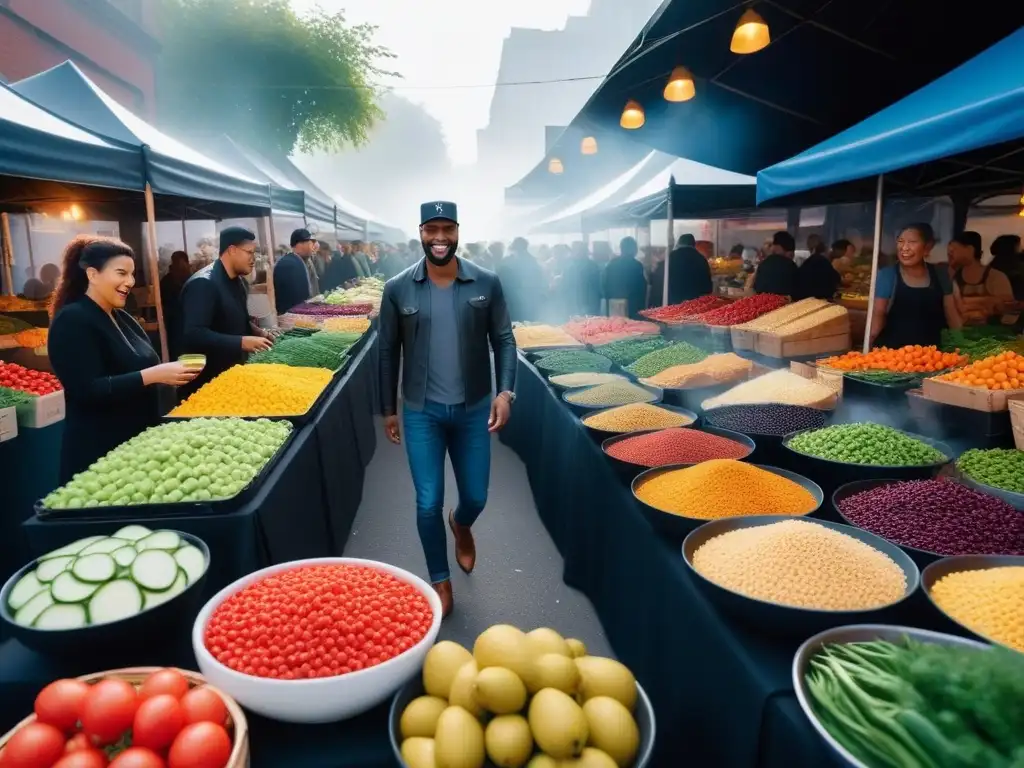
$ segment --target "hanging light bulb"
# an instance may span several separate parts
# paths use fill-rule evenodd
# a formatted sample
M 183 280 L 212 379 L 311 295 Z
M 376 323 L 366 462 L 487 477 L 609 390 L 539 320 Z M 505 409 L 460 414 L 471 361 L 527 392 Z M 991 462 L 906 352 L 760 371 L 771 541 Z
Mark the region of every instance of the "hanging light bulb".
M 673 102 L 684 102 L 692 99 L 695 95 L 695 85 L 692 73 L 685 66 L 677 66 L 673 70 L 669 79 L 664 89 L 663 95 L 666 101 Z
M 598 153 L 598 146 L 596 138 L 592 136 L 588 136 L 582 140 L 580 150 L 582 155 L 593 155 Z
M 730 50 L 737 54 L 750 54 L 758 52 L 770 44 L 770 33 L 768 25 L 760 15 L 752 9 L 747 9 L 740 18 L 735 28 L 731 41 Z
M 562 162 L 559 158 L 555 157 L 549 161 L 548 169 L 549 173 L 556 175 L 562 174 L 564 170 Z
M 630 130 L 635 130 L 641 128 L 645 123 L 645 114 L 642 106 L 636 101 L 631 99 L 627 103 L 622 113 L 620 120 L 620 126 L 625 129 Z
M 1019 201 L 1020 209 L 1019 207 L 1018 216 L 1024 219 L 1024 195 L 1023 193 Z

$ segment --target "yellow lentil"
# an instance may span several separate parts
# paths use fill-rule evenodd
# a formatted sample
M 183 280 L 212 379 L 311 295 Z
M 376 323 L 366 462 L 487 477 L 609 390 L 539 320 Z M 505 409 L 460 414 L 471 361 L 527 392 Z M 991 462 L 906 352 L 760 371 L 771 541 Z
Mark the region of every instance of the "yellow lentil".
M 525 350 L 539 347 L 554 346 L 579 347 L 585 346 L 560 328 L 548 325 L 540 324 L 536 325 L 525 325 L 513 327 L 513 333 L 518 347 Z
M 370 328 L 370 319 L 363 317 L 347 317 L 341 316 L 327 318 L 323 323 L 323 329 L 328 331 L 339 332 L 345 332 L 364 333 Z
M 742 383 L 719 395 L 705 400 L 702 404 L 703 410 L 729 405 L 764 404 L 770 403 L 830 408 L 835 404 L 835 392 L 827 386 L 786 370 L 777 370 Z
M 256 364 L 232 366 L 203 386 L 170 412 L 170 416 L 298 416 L 307 413 L 332 378 L 332 372 L 321 368 L 294 367 L 281 364 Z
M 650 402 L 658 398 L 648 390 L 626 381 L 607 383 L 571 392 L 566 396 L 566 400 L 574 404 L 590 406 L 605 406 L 609 407 L 633 403 Z
M 572 388 L 597 385 L 605 383 L 627 381 L 626 377 L 619 374 L 595 372 L 577 372 L 575 373 L 561 374 L 552 376 L 548 379 L 551 383 L 562 387 Z
M 641 403 L 621 406 L 587 416 L 582 423 L 591 428 L 608 432 L 623 433 L 641 430 L 670 428 L 686 426 L 694 422 L 690 417 L 651 404 Z
M 653 386 L 672 388 L 709 386 L 719 383 L 731 382 L 748 375 L 752 368 L 752 362 L 732 353 L 711 355 L 703 360 L 692 364 L 672 366 L 642 381 Z
M 947 613 L 970 630 L 993 641 L 1024 653 L 1024 566 L 1009 566 L 951 573 L 938 580 L 931 588 L 931 598 Z
M 660 510 L 685 517 L 706 520 L 762 514 L 782 514 L 803 515 L 814 511 L 817 505 L 814 496 L 796 482 L 749 464 L 733 459 L 716 459 L 703 462 L 688 468 L 669 471 L 650 478 L 637 488 L 637 496 L 645 503 Z
M 721 587 L 754 599 L 796 607 L 821 610 L 868 610 L 895 603 L 905 594 L 906 580 L 903 571 L 891 558 L 858 539 L 818 524 L 799 520 L 786 521 L 730 531 L 707 541 L 693 555 L 693 566 L 698 573 Z
M 828 306 L 828 302 L 814 298 L 809 298 L 785 306 L 781 308 L 765 314 L 753 320 L 734 327 L 739 330 L 769 332 L 773 331 L 790 322 Z

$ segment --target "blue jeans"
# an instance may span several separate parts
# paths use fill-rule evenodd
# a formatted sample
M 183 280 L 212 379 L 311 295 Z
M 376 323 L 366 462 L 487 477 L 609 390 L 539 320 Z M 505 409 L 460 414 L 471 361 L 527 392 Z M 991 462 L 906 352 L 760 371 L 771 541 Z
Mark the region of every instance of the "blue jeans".
M 489 482 L 490 458 L 490 435 L 488 431 L 490 399 L 486 397 L 481 404 L 468 407 L 464 405 L 446 405 L 427 400 L 421 412 L 403 407 L 404 441 L 416 493 L 417 527 L 427 563 L 430 581 L 437 584 L 450 578 L 447 553 L 446 522 L 443 514 L 446 452 L 451 458 L 460 500 L 455 512 L 455 520 L 459 525 L 472 526 L 486 504 Z

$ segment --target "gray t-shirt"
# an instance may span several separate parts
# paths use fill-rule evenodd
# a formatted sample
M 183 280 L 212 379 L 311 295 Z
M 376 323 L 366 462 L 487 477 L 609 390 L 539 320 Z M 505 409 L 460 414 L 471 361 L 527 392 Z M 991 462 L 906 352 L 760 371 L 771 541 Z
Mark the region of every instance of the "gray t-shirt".
M 427 400 L 447 405 L 457 405 L 465 402 L 465 388 L 459 350 L 454 283 L 445 288 L 441 288 L 428 278 L 430 306 L 429 356 L 425 396 Z

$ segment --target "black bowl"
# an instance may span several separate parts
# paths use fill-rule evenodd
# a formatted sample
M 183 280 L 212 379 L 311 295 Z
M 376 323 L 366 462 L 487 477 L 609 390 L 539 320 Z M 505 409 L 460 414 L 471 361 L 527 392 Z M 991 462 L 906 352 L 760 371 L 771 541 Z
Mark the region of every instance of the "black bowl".
M 689 518 L 661 510 L 646 503 L 637 494 L 637 489 L 646 480 L 666 472 L 689 468 L 695 464 L 679 464 L 649 469 L 642 472 L 632 481 L 631 490 L 635 500 L 653 528 L 663 536 L 676 540 L 681 540 L 687 537 L 695 530 L 708 523 L 708 519 Z M 759 468 L 790 480 L 802 486 L 814 496 L 816 503 L 815 508 L 804 515 L 774 515 L 780 519 L 798 519 L 815 515 L 819 511 L 825 495 L 819 486 L 808 478 L 778 467 L 754 464 Z M 725 518 L 739 520 L 769 517 L 764 515 Z
M 605 439 L 602 444 L 602 450 L 611 463 L 627 482 L 631 482 L 639 474 L 653 468 L 648 466 L 624 461 L 608 454 L 608 448 L 624 439 L 650 433 L 659 432 L 663 429 L 647 429 L 634 432 L 621 434 Z M 747 449 L 745 455 L 739 460 L 746 460 L 754 451 L 756 446 L 753 440 L 746 436 L 736 432 L 712 427 L 700 427 L 695 430 L 719 436 L 730 440 L 743 446 Z M 693 428 L 692 425 L 684 428 Z
M 16 624 L 8 608 L 8 595 L 21 578 L 38 565 L 38 559 L 29 562 L 10 578 L 0 591 L 0 622 L 5 632 L 25 646 L 42 654 L 66 657 L 100 656 L 108 658 L 122 653 L 136 657 L 139 648 L 166 638 L 175 632 L 186 632 L 193 622 L 203 602 L 205 581 L 209 570 L 210 552 L 205 542 L 190 534 L 175 530 L 183 541 L 199 549 L 206 559 L 207 569 L 199 579 L 188 586 L 183 592 L 166 602 L 119 621 L 68 630 L 41 630 Z
M 583 387 L 566 390 L 562 394 L 562 400 L 578 415 L 584 415 L 593 413 L 593 412 L 632 403 L 621 403 L 614 405 L 605 404 L 595 405 L 589 405 L 574 403 L 567 398 L 571 395 L 595 388 L 593 387 Z M 629 382 L 634 386 L 647 390 L 654 397 L 651 400 L 641 401 L 647 404 L 660 404 L 663 397 L 663 392 L 659 388 L 634 382 Z
M 933 598 L 932 591 L 934 584 L 942 578 L 952 573 L 1004 567 L 1024 567 L 1024 556 L 988 555 L 961 555 L 944 558 L 932 563 L 923 569 L 921 576 L 922 589 L 935 610 L 960 632 L 978 640 L 996 645 L 1003 645 L 999 641 L 981 634 L 967 626 L 944 610 Z
M 692 420 L 690 423 L 682 426 L 691 427 L 699 423 L 699 418 L 697 414 L 689 410 L 683 408 L 667 405 L 663 403 L 655 403 L 659 408 L 679 414 Z M 589 426 L 584 422 L 582 422 L 590 435 L 596 439 L 602 441 L 610 437 L 628 434 L 634 434 L 639 431 L 646 431 L 644 430 L 635 430 L 631 432 L 615 432 L 598 429 Z M 586 412 L 581 418 L 585 418 L 622 406 L 612 406 Z
M 1024 512 L 1024 494 L 1006 490 L 980 482 L 974 479 L 964 471 L 958 469 L 959 480 L 964 484 L 973 489 L 978 491 L 1001 499 L 1012 506 L 1019 511 Z
M 860 529 L 824 520 L 811 518 L 807 522 L 829 528 L 856 538 L 890 557 L 902 570 L 906 579 L 906 588 L 902 597 L 894 603 L 874 609 L 829 611 L 796 607 L 754 599 L 722 587 L 698 573 L 693 565 L 693 554 L 708 540 L 731 531 L 795 519 L 790 516 L 766 515 L 725 519 L 708 522 L 688 535 L 682 544 L 682 554 L 687 566 L 709 598 L 719 609 L 760 633 L 790 638 L 806 637 L 828 629 L 848 624 L 897 623 L 903 606 L 916 590 L 920 581 L 919 571 L 912 559 L 898 547 L 883 539 Z
M 650 764 L 656 738 L 656 722 L 653 707 L 643 688 L 637 683 L 638 695 L 634 715 L 640 734 L 640 743 L 636 759 L 631 768 L 647 768 Z M 401 744 L 402 740 L 400 728 L 401 715 L 408 704 L 416 698 L 425 694 L 421 675 L 417 675 L 397 691 L 392 701 L 389 713 L 389 738 L 397 765 L 405 768 L 406 764 L 401 757 Z M 490 760 L 485 760 L 485 768 L 496 768 Z
M 757 450 L 753 456 L 755 462 L 784 467 L 790 460 L 791 452 L 781 447 L 785 434 L 770 434 L 733 430 L 746 435 L 753 439 L 757 445 Z M 720 427 L 716 422 L 716 416 L 732 408 L 762 408 L 785 409 L 789 411 L 807 411 L 822 415 L 823 419 L 822 427 L 828 426 L 834 414 L 834 410 L 824 410 L 803 406 L 776 404 L 753 404 L 741 406 L 724 406 L 703 412 L 705 423 L 720 428 L 730 429 L 727 427 Z

